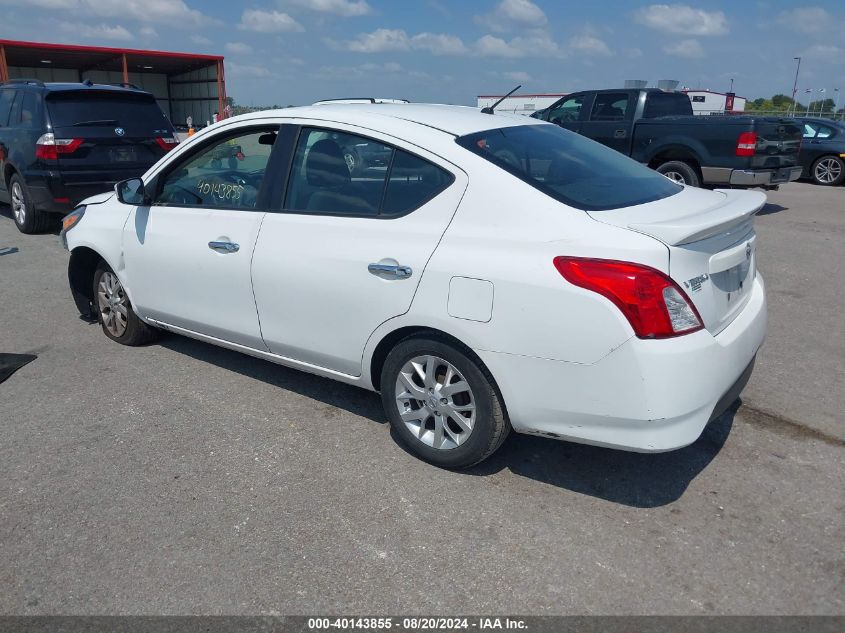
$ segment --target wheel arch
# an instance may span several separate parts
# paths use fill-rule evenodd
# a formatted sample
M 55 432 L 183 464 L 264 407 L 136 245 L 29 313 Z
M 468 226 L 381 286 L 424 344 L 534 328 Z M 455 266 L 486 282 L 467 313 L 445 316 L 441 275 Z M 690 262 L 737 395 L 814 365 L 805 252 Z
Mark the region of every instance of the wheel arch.
M 106 259 L 92 248 L 85 246 L 78 246 L 71 251 L 68 266 L 68 280 L 73 298 L 81 314 L 86 318 L 92 320 L 96 319 L 96 311 L 94 307 L 93 279 L 96 270 L 101 261 L 108 263 Z
M 679 161 L 687 163 L 701 175 L 701 159 L 693 149 L 683 146 L 672 145 L 662 147 L 655 152 L 650 158 L 647 164 L 650 168 L 655 169 L 664 163 L 672 161 Z
M 465 343 L 455 336 L 445 331 L 429 326 L 405 325 L 383 335 L 371 354 L 368 374 L 375 391 L 380 391 L 380 383 L 381 373 L 388 355 L 395 346 L 402 341 L 414 337 L 421 337 L 433 338 L 451 344 L 474 361 L 491 380 L 493 386 L 497 393 L 506 416 L 507 416 L 507 406 L 495 377 L 480 357 Z

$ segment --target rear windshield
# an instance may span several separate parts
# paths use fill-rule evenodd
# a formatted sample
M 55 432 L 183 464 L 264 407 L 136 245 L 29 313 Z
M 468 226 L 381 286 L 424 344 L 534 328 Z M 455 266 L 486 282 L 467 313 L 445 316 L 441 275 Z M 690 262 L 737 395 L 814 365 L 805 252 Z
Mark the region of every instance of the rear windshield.
M 53 93 L 48 96 L 47 101 L 51 121 L 53 128 L 80 127 L 123 127 L 128 135 L 141 135 L 148 136 L 154 133 L 166 134 L 172 132 L 172 127 L 151 95 L 126 92 L 65 91 Z
M 556 126 L 540 124 L 496 129 L 459 137 L 457 143 L 531 185 L 555 199 L 573 207 L 589 211 L 605 210 L 637 205 L 669 197 L 681 191 L 681 186 L 622 154 L 584 137 Z
M 676 93 L 668 93 L 652 92 L 647 95 L 646 102 L 642 118 L 652 118 L 677 115 L 692 115 L 693 111 L 690 99 L 686 94 Z

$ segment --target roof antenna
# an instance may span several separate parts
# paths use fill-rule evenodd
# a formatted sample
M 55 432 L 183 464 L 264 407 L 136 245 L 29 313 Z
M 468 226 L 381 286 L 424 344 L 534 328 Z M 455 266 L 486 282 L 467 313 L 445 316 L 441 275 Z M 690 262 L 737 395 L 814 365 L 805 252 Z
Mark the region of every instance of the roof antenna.
M 492 105 L 481 109 L 481 113 L 488 114 L 493 114 L 496 107 L 501 104 L 504 100 L 510 96 L 522 87 L 520 84 L 508 93 L 499 99 Z

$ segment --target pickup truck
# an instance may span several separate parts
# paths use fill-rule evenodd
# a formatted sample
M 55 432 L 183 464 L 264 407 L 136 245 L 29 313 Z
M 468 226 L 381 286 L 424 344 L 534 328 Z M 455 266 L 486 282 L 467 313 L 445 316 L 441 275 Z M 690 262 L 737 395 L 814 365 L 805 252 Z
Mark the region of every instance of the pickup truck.
M 532 115 L 583 135 L 628 155 L 680 183 L 695 186 L 776 188 L 780 184 L 798 179 L 803 171 L 797 162 L 802 139 L 802 128 L 799 122 L 788 118 L 729 115 L 694 116 L 689 98 L 686 94 L 655 89 L 613 89 L 585 91 L 569 94 L 547 108 Z

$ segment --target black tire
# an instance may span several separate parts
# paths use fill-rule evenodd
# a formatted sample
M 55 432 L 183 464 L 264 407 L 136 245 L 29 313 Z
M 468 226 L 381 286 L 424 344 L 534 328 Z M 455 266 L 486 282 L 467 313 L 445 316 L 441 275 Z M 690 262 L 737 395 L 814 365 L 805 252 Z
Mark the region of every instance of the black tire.
M 845 162 L 839 157 L 830 155 L 821 157 L 814 162 L 810 171 L 810 177 L 814 183 L 823 186 L 837 186 L 841 184 L 845 181 Z
M 444 468 L 461 469 L 470 467 L 486 459 L 498 449 L 506 438 L 511 428 L 493 378 L 481 362 L 450 343 L 434 337 L 412 337 L 403 340 L 396 345 L 387 356 L 382 370 L 380 382 L 382 402 L 396 439 L 406 450 L 425 461 Z M 453 366 L 468 384 L 473 396 L 476 417 L 470 433 L 463 442 L 449 449 L 435 448 L 424 443 L 412 432 L 401 418 L 396 398 L 396 383 L 403 366 L 416 356 L 432 356 L 444 360 Z
M 8 188 L 13 218 L 19 231 L 26 234 L 33 234 L 43 232 L 49 228 L 53 220 L 51 215 L 37 209 L 22 177 L 18 174 L 13 174 L 10 180 Z M 18 206 L 15 199 L 19 194 L 23 207 Z
M 656 171 L 681 184 L 697 187 L 701 187 L 701 180 L 695 168 L 683 161 L 669 161 L 657 166 Z
M 160 331 L 148 325 L 142 321 L 133 310 L 129 299 L 118 280 L 117 282 L 126 312 L 125 327 L 122 331 L 115 332 L 110 330 L 107 324 L 99 288 L 102 278 L 107 273 L 116 277 L 112 269 L 104 262 L 100 262 L 95 272 L 93 280 L 93 287 L 94 307 L 97 319 L 107 337 L 121 344 L 129 346 L 140 346 L 151 342 L 157 339 Z

